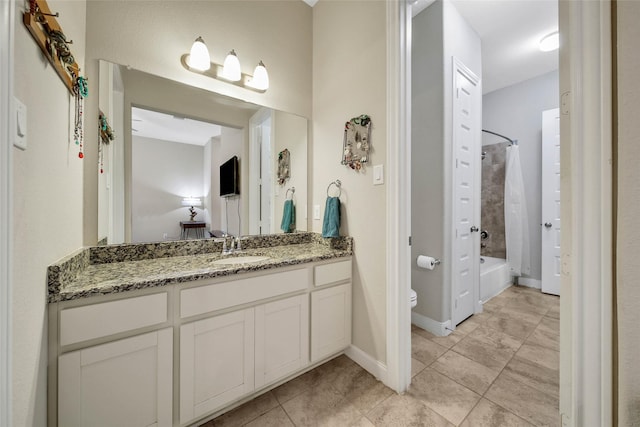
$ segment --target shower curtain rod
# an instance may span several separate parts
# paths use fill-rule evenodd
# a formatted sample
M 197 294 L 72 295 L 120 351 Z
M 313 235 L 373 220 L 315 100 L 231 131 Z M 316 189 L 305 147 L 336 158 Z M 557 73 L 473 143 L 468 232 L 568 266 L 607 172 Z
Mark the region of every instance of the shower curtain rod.
M 511 145 L 517 145 L 517 141 L 511 139 L 505 136 L 495 132 L 483 129 L 482 128 L 482 132 L 488 133 L 502 138 L 505 139 L 511 143 Z

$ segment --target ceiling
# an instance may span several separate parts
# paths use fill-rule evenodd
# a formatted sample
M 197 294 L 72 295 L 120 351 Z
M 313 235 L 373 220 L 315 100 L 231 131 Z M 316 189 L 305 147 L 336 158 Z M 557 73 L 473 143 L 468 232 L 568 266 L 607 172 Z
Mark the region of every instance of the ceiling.
M 558 69 L 558 51 L 541 52 L 538 47 L 538 43 L 545 35 L 558 30 L 558 0 L 449 0 L 482 39 L 482 73 L 483 93 L 487 93 Z M 417 0 L 413 5 L 413 16 L 433 3 L 433 0 Z
M 214 124 L 173 115 L 132 107 L 132 132 L 134 136 L 140 136 L 160 140 L 203 146 L 213 137 L 220 135 L 221 131 L 221 126 Z

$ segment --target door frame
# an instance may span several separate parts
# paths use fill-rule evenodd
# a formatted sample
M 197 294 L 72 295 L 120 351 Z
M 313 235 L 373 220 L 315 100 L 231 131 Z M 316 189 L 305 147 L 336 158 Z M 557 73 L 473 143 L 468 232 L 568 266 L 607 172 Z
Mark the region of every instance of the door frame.
M 561 246 L 562 267 L 561 280 L 560 355 L 560 409 L 563 425 L 578 426 L 589 424 L 610 425 L 613 421 L 613 343 L 612 338 L 613 300 L 613 250 L 612 87 L 611 2 L 607 0 L 596 2 L 579 2 L 560 0 L 559 5 L 559 25 L 561 37 L 560 57 L 561 161 L 561 192 L 563 199 L 561 210 L 562 235 Z
M 0 378 L 4 379 L 0 383 L 0 426 L 11 426 L 12 414 L 11 326 L 11 288 L 12 266 L 11 248 L 13 239 L 12 232 L 12 214 L 11 210 L 12 188 L 12 143 L 13 127 L 11 119 L 13 92 L 13 49 L 14 27 L 14 1 L 1 1 L 0 6 L 0 177 Z
M 561 125 L 562 152 L 561 167 L 564 172 L 561 190 L 565 196 L 562 211 L 563 234 L 562 239 L 563 268 L 560 331 L 560 410 L 565 426 L 578 426 L 583 420 L 599 420 L 602 425 L 610 424 L 613 412 L 612 397 L 612 256 L 612 169 L 610 164 L 612 143 L 612 90 L 611 1 L 579 2 L 559 0 Z M 410 253 L 409 249 L 411 198 L 410 165 L 411 81 L 409 73 L 411 68 L 411 7 L 406 0 L 387 2 L 387 144 L 388 165 L 387 204 L 387 375 L 385 383 L 398 392 L 405 391 L 410 383 L 410 310 L 408 293 L 410 286 Z M 600 192 L 594 194 L 593 188 L 599 188 Z
M 260 108 L 249 120 L 249 200 L 247 201 L 249 206 L 249 230 L 250 234 L 262 234 L 258 232 L 260 225 L 260 215 L 261 203 L 259 203 L 261 190 L 260 189 L 261 184 L 257 184 L 260 174 L 261 160 L 261 141 L 258 140 L 258 127 L 269 118 L 271 122 L 271 133 L 270 137 L 271 151 L 272 152 L 273 144 L 274 114 L 272 110 L 267 108 Z M 270 221 L 273 229 L 274 221 L 274 195 L 272 192 L 270 206 Z

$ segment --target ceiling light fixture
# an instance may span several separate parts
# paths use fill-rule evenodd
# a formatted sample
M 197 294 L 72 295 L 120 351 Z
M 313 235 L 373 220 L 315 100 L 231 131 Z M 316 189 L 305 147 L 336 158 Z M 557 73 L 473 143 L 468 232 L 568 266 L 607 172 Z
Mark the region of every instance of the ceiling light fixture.
M 545 36 L 540 40 L 539 45 L 539 49 L 544 52 L 547 52 L 555 50 L 559 48 L 559 32 L 555 31 Z
M 208 50 L 201 37 L 198 37 L 194 43 L 189 54 L 183 54 L 181 57 L 181 62 L 184 68 L 192 72 L 208 76 L 232 84 L 259 92 L 265 92 L 269 87 L 269 77 L 265 66 L 261 60 L 255 69 L 253 76 L 242 73 L 240 64 L 236 52 L 232 49 L 226 57 L 223 65 L 218 64 L 211 62 Z

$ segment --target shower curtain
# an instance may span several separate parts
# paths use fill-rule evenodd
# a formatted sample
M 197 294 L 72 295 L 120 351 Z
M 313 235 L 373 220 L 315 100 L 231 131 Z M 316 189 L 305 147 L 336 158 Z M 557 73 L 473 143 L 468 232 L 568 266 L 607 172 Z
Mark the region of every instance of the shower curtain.
M 511 276 L 520 276 L 524 274 L 530 274 L 531 265 L 528 220 L 527 210 L 522 175 L 519 152 L 519 147 L 516 145 L 511 145 L 507 150 L 504 202 L 505 224 L 505 233 L 507 260 L 511 271 Z

